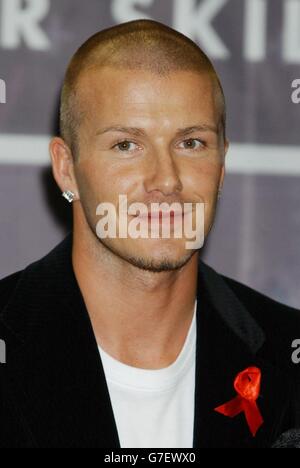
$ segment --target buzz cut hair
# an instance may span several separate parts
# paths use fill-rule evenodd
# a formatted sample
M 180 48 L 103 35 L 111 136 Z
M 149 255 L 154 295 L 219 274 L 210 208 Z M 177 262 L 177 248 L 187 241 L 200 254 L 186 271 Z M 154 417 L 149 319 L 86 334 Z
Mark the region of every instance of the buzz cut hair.
M 72 57 L 66 71 L 60 97 L 60 113 L 59 122 L 60 134 L 70 148 L 75 159 L 78 149 L 78 130 L 84 114 L 78 101 L 78 85 L 80 76 L 93 69 L 104 67 L 109 67 L 122 70 L 141 70 L 162 76 L 178 71 L 190 71 L 202 74 L 209 74 L 213 82 L 216 101 L 219 111 L 219 124 L 225 140 L 226 128 L 226 107 L 223 89 L 217 74 L 210 60 L 197 44 L 181 33 L 159 22 L 152 20 L 142 19 L 127 22 L 99 31 L 82 44 Z

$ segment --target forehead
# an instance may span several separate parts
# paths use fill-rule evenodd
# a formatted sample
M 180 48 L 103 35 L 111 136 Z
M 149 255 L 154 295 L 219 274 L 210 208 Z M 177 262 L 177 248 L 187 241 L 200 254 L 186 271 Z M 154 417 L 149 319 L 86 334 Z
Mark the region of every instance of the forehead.
M 216 121 L 218 114 L 216 107 L 216 91 L 212 77 L 207 73 L 198 73 L 190 71 L 173 71 L 166 75 L 162 76 L 153 73 L 140 70 L 129 70 L 110 68 L 94 68 L 83 74 L 77 84 L 77 93 L 81 108 L 91 116 L 106 120 L 112 117 L 140 118 L 148 116 L 157 118 L 164 116 L 174 119 L 187 116 L 192 114 L 207 121 Z

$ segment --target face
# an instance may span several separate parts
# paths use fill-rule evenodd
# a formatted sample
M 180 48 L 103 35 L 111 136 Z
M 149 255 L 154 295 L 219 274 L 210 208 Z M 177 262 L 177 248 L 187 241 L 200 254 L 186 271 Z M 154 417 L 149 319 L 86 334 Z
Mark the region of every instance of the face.
M 179 203 L 183 208 L 185 203 L 191 203 L 194 211 L 190 214 L 196 227 L 196 203 L 204 203 L 205 235 L 209 232 L 214 217 L 218 188 L 222 184 L 224 173 L 224 158 L 226 147 L 220 125 L 220 116 L 211 79 L 206 73 L 202 75 L 185 71 L 174 72 L 162 77 L 143 71 L 122 71 L 110 68 L 91 71 L 81 77 L 78 85 L 80 105 L 85 115 L 78 130 L 79 142 L 78 157 L 74 167 L 80 199 L 80 211 L 74 203 L 75 216 L 84 215 L 91 230 L 96 234 L 96 227 L 100 217 L 95 213 L 99 203 L 108 202 L 115 206 L 118 220 L 119 194 L 126 195 L 128 208 L 133 202 L 142 202 L 150 209 L 152 203 Z M 182 238 L 150 238 L 117 238 L 96 239 L 112 252 L 127 261 L 141 268 L 156 271 L 177 269 L 187 263 L 196 250 L 186 248 L 187 236 L 183 233 Z M 128 225 L 135 217 L 128 214 Z

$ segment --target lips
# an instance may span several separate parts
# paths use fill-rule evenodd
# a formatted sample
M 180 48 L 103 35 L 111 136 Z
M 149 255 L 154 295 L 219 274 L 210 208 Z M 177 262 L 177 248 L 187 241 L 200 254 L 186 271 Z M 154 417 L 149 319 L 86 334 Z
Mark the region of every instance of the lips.
M 171 220 L 179 217 L 183 217 L 183 216 L 188 214 L 181 211 L 177 212 L 173 211 L 160 211 L 158 212 L 150 212 L 143 214 L 145 213 L 135 216 L 141 219 L 146 219 L 150 220 L 153 219 L 166 220 L 170 218 Z
M 165 218 L 178 216 L 182 216 L 182 212 L 172 212 L 174 211 L 166 212 L 160 211 L 156 213 L 148 213 L 148 218 L 155 218 L 153 219 L 161 218 Z

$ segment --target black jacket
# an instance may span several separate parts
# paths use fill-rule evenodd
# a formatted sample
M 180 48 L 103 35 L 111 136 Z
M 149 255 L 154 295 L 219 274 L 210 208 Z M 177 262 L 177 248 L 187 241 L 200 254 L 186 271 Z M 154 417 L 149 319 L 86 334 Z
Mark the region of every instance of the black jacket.
M 6 342 L 6 364 L 0 364 L 0 446 L 11 448 L 78 448 L 119 448 L 120 444 L 99 352 L 87 311 L 73 272 L 71 259 L 72 235 L 68 234 L 66 239 L 40 260 L 0 281 L 0 338 Z M 299 382 L 300 366 L 292 363 L 292 341 L 300 336 L 300 312 L 277 302 L 231 279 L 222 276 L 200 261 L 198 279 L 197 334 L 194 447 L 270 447 L 282 432 L 300 424 L 299 408 L 300 404 Z M 265 422 L 254 437 L 251 435 L 243 413 L 231 419 L 216 412 L 214 408 L 237 396 L 232 383 L 236 375 L 249 366 L 256 366 L 261 370 L 262 380 L 260 396 L 257 402 Z

